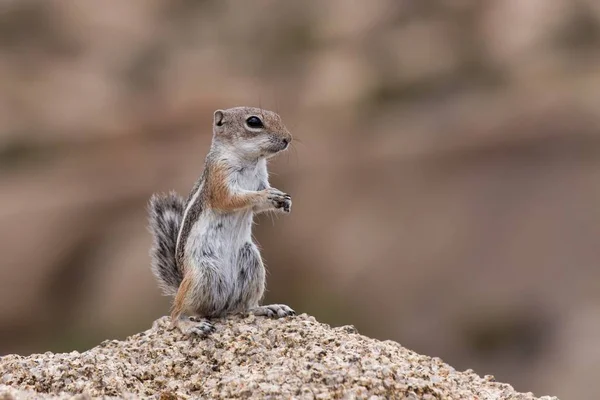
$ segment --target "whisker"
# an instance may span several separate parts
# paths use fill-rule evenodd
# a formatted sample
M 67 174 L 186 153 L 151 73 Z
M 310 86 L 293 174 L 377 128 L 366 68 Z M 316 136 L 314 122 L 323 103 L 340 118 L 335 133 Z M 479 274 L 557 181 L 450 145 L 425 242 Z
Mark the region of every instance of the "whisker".
M 295 156 L 296 160 L 296 167 L 300 166 L 299 165 L 299 158 L 297 148 L 294 146 L 292 146 L 292 148 L 294 151 Z
M 270 212 L 269 213 L 272 224 L 272 226 L 275 226 L 274 218 L 273 215 L 274 217 L 274 212 L 272 211 Z

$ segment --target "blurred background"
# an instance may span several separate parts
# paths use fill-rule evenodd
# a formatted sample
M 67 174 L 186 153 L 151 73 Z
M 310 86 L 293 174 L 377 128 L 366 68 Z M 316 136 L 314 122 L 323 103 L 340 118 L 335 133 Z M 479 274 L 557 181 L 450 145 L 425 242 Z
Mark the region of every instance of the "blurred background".
M 600 388 L 589 384 L 600 372 L 600 3 L 595 0 L 400 1 L 396 0 L 259 1 L 227 0 L 32 1 L 2 0 L 0 8 L 0 354 L 88 349 L 106 338 L 120 338 L 150 327 L 153 320 L 168 313 L 169 299 L 160 295 L 149 269 L 150 236 L 146 227 L 146 203 L 152 192 L 174 189 L 186 196 L 200 173 L 211 138 L 212 111 L 243 104 L 277 110 L 299 142 L 271 163 L 272 185 L 293 195 L 294 211 L 286 217 L 260 217 L 256 233 L 269 269 L 267 302 L 282 302 L 332 325 L 354 324 L 363 335 L 394 340 L 417 352 L 440 357 L 458 369 L 470 368 L 514 385 L 519 390 L 579 399 L 600 397 Z

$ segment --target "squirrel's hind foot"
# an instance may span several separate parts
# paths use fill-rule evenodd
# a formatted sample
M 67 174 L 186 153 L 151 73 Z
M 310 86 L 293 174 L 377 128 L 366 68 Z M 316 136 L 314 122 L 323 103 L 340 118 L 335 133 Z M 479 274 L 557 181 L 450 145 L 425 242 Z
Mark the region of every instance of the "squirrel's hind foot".
M 283 304 L 273 304 L 271 305 L 266 305 L 257 307 L 250 310 L 251 313 L 257 316 L 265 316 L 271 318 L 281 318 L 296 315 L 296 312 L 288 306 Z
M 205 318 L 197 317 L 193 316 L 187 317 L 183 317 L 183 316 L 175 321 L 175 326 L 185 335 L 189 336 L 193 336 L 206 337 L 215 332 L 216 328 L 210 321 Z

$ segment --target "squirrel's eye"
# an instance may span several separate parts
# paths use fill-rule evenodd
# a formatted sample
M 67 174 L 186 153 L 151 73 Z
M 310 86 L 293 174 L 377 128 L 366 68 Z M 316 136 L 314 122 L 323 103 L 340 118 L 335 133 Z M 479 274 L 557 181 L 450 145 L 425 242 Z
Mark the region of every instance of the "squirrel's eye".
M 246 121 L 247 125 L 252 128 L 260 128 L 264 127 L 263 123 L 259 118 L 255 116 L 250 116 Z

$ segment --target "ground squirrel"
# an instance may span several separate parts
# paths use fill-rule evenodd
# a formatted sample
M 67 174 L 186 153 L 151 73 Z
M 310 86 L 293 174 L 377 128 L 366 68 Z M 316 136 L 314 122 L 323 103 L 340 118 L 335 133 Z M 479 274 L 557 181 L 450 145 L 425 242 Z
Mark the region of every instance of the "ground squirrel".
M 290 307 L 281 304 L 258 306 L 265 288 L 265 271 L 260 253 L 251 235 L 254 214 L 268 211 L 291 212 L 291 196 L 269 186 L 268 180 L 267 159 L 286 149 L 293 138 L 276 112 L 248 107 L 237 107 L 214 112 L 212 145 L 206 158 L 203 172 L 186 200 L 175 193 L 152 195 L 149 204 L 149 220 L 153 241 L 151 252 L 152 270 L 163 292 L 174 297 L 171 316 L 173 324 L 186 334 L 208 335 L 215 329 L 208 319 L 234 313 L 247 312 L 277 318 L 296 314 Z

